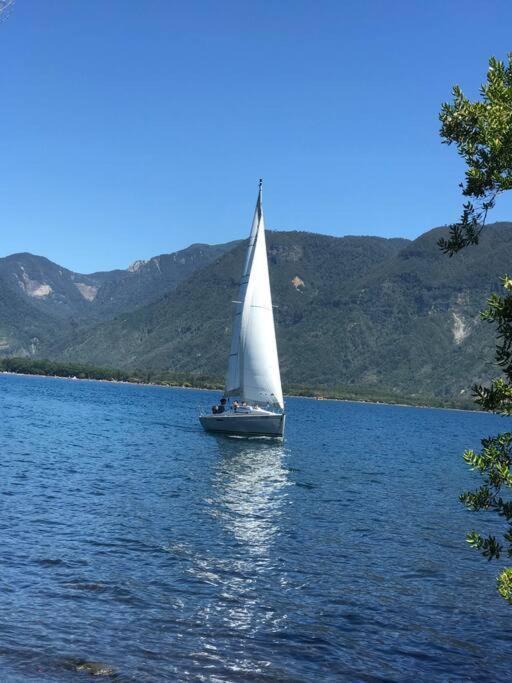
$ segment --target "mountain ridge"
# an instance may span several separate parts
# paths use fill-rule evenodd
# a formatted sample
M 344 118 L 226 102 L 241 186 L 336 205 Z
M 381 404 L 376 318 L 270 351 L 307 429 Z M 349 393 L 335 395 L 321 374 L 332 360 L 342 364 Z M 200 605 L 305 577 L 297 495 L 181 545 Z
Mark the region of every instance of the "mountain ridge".
M 135 273 L 128 270 L 99 271 L 88 274 L 75 273 L 43 256 L 34 255 L 29 252 L 21 252 L 0 258 L 0 289 L 4 297 L 4 312 L 0 319 L 0 355 L 36 355 L 53 338 L 65 336 L 74 330 L 148 303 L 172 289 L 184 278 L 211 261 L 231 247 L 232 243 L 222 245 L 192 245 L 179 252 L 155 256 L 147 260 Z M 28 320 L 31 316 L 34 320 L 30 334 L 24 332 L 22 319 Z
M 448 228 L 433 228 L 413 240 L 364 236 L 333 237 L 305 231 L 267 231 L 269 267 L 275 308 L 280 362 L 284 382 L 289 386 L 344 387 L 409 396 L 430 395 L 445 399 L 469 395 L 473 381 L 486 381 L 493 373 L 493 329 L 482 324 L 478 315 L 490 293 L 499 289 L 499 276 L 506 273 L 512 252 L 512 223 L 501 222 L 486 227 L 480 244 L 450 259 L 439 252 L 437 241 Z M 128 277 L 125 270 L 83 276 L 52 265 L 70 274 L 68 281 L 92 287 L 102 279 L 96 297 L 96 313 L 93 317 L 82 302 L 70 315 L 56 314 L 34 318 L 30 331 L 17 324 L 24 355 L 128 369 L 134 368 L 222 378 L 229 350 L 232 300 L 236 297 L 245 241 L 219 245 L 192 244 L 186 250 L 145 260 Z M 0 355 L 17 355 L 2 343 L 4 325 L 0 307 Z M 38 297 L 25 298 L 24 304 L 36 302 L 39 314 L 47 313 Z M 12 284 L 21 318 L 29 316 Z M 29 340 L 38 324 L 44 332 L 36 344 Z M 4 290 L 5 272 L 0 258 L 0 292 Z

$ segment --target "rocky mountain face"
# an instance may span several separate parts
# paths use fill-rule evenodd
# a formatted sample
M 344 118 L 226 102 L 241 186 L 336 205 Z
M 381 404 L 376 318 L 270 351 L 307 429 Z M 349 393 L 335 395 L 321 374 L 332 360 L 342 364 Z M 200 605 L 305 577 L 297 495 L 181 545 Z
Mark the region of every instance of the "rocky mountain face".
M 500 223 L 487 227 L 478 247 L 471 247 L 450 259 L 439 252 L 436 242 L 446 229 L 433 229 L 413 241 L 367 237 L 338 238 L 303 232 L 268 232 L 267 243 L 282 375 L 286 385 L 369 389 L 404 395 L 452 399 L 469 395 L 471 384 L 497 373 L 493 366 L 494 333 L 490 326 L 481 322 L 478 315 L 491 291 L 499 290 L 499 277 L 508 271 L 512 253 L 512 223 Z M 49 268 L 44 273 L 19 262 L 20 255 L 1 260 L 0 267 L 0 353 L 12 355 L 17 346 L 24 353 L 113 367 L 177 371 L 222 378 L 229 351 L 232 299 L 236 299 L 245 243 L 215 246 L 195 245 L 184 251 L 134 264 L 129 270 L 80 276 L 42 259 Z
M 89 275 L 82 275 L 68 270 L 43 257 L 33 255 L 29 253 L 18 253 L 0 259 L 0 277 L 3 287 L 18 294 L 29 304 L 33 305 L 36 309 L 58 318 L 80 317 L 89 315 L 97 293 L 103 284 L 120 276 L 124 271 L 114 271 L 110 273 L 100 273 Z
M 156 256 L 146 261 L 139 260 L 134 263 L 125 271 L 121 271 L 121 275 L 110 279 L 99 288 L 92 307 L 100 318 L 111 318 L 121 312 L 126 312 L 151 303 L 166 293 L 175 289 L 179 283 L 187 278 L 197 271 L 215 260 L 234 247 L 239 242 L 231 242 L 219 245 L 194 244 L 187 248 L 178 252 Z
M 0 355 L 36 355 L 52 344 L 69 335 L 72 330 L 82 329 L 93 322 L 108 319 L 154 301 L 177 286 L 179 282 L 217 258 L 236 243 L 222 245 L 211 245 L 196 244 L 176 253 L 161 255 L 145 261 L 138 261 L 126 270 L 118 270 L 88 274 L 75 273 L 54 263 L 43 257 L 25 253 L 16 254 L 0 259 L 0 296 L 3 303 L 0 313 Z

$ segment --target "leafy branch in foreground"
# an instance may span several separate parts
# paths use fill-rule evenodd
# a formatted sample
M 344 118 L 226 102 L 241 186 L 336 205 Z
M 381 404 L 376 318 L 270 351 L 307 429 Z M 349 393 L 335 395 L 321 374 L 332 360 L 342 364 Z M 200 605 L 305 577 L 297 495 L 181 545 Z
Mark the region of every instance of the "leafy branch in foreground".
M 464 454 L 464 459 L 471 469 L 480 473 L 483 482 L 477 490 L 462 492 L 460 499 L 467 509 L 475 512 L 482 511 L 491 511 L 505 519 L 507 527 L 503 537 L 506 547 L 506 555 L 512 558 L 512 433 L 507 432 L 481 440 L 482 448 L 480 454 L 468 449 Z M 473 388 L 476 402 L 485 410 L 509 416 L 512 415 L 512 294 L 501 296 L 493 294 L 488 301 L 488 307 L 482 314 L 482 318 L 496 325 L 497 333 L 496 359 L 505 376 L 494 380 L 489 387 L 477 385 Z M 499 559 L 504 552 L 504 545 L 492 535 L 485 537 L 473 530 L 467 536 L 468 543 L 483 554 L 488 560 Z M 498 592 L 512 605 L 512 567 L 503 570 L 498 577 Z M 512 290 L 512 280 L 506 275 L 502 280 L 506 291 Z
M 450 226 L 448 238 L 441 238 L 438 243 L 442 251 L 451 256 L 467 246 L 478 244 L 481 232 L 485 225 L 488 213 L 494 206 L 497 198 L 502 192 L 512 189 L 512 52 L 508 56 L 508 65 L 494 57 L 490 59 L 486 82 L 480 89 L 481 100 L 473 102 L 466 98 L 458 85 L 453 88 L 453 103 L 443 103 L 440 115 L 441 126 L 440 135 L 445 144 L 456 144 L 458 153 L 466 163 L 465 183 L 460 184 L 464 196 L 473 198 L 477 202 L 468 201 L 463 206 L 463 211 L 459 222 Z
M 480 89 L 481 99 L 473 102 L 466 98 L 458 85 L 453 88 L 453 103 L 443 103 L 440 114 L 441 128 L 440 133 L 443 143 L 456 145 L 458 153 L 466 163 L 465 183 L 461 184 L 463 195 L 475 200 L 466 202 L 459 222 L 450 226 L 448 238 L 439 239 L 438 246 L 451 257 L 465 247 L 478 244 L 487 216 L 501 193 L 512 189 L 512 52 L 508 56 L 508 65 L 495 58 L 490 58 L 486 82 Z M 492 535 L 485 537 L 473 530 L 467 536 L 468 543 L 483 554 L 488 560 L 499 559 L 504 552 L 512 558 L 512 434 L 508 432 L 481 440 L 482 450 L 479 454 L 469 450 L 464 453 L 464 459 L 471 469 L 480 473 L 483 482 L 477 490 L 464 492 L 459 499 L 470 511 L 491 511 L 505 519 L 507 527 L 503 535 L 503 543 Z M 488 301 L 488 306 L 481 317 L 497 326 L 496 362 L 505 375 L 493 381 L 488 387 L 476 385 L 473 389 L 475 401 L 485 410 L 508 416 L 512 414 L 512 279 L 506 275 L 502 280 L 506 295 L 493 294 Z M 499 594 L 512 604 L 512 567 L 503 570 L 497 579 Z
M 512 294 L 508 293 L 504 297 L 493 293 L 488 300 L 488 307 L 481 315 L 482 319 L 495 324 L 497 333 L 496 352 L 496 362 L 503 372 L 505 377 L 494 379 L 489 387 L 477 385 L 473 387 L 475 401 L 485 410 L 512 416 Z M 504 276 L 501 281 L 506 292 L 512 292 L 512 279 L 508 276 Z
M 512 475 L 511 471 L 512 455 L 512 433 L 506 433 L 482 440 L 482 450 L 479 454 L 469 450 L 464 453 L 464 459 L 472 469 L 480 473 L 484 481 L 477 490 L 464 492 L 460 497 L 461 502 L 471 511 L 493 511 L 506 520 L 507 528 L 503 535 L 508 557 L 512 557 L 512 500 L 503 497 L 503 492 L 508 489 L 509 496 L 512 489 Z M 470 545 L 481 552 L 488 560 L 499 559 L 504 550 L 504 545 L 493 535 L 483 536 L 473 530 L 467 536 L 467 540 Z M 498 591 L 512 605 L 512 567 L 503 570 L 498 577 Z

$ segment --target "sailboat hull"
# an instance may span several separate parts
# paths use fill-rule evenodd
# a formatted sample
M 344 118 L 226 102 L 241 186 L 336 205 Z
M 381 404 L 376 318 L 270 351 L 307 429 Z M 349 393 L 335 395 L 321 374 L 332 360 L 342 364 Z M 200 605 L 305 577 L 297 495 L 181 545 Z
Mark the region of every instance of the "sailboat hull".
M 284 433 L 285 419 L 285 414 L 237 414 L 229 413 L 224 415 L 207 415 L 199 417 L 201 424 L 206 431 L 213 432 L 246 436 L 265 436 L 282 437 Z

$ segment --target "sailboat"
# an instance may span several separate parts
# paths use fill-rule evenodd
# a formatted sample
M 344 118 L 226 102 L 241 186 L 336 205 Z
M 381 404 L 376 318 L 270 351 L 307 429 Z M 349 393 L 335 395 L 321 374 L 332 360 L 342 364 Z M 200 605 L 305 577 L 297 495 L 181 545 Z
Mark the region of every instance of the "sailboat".
M 262 435 L 280 437 L 284 435 L 285 415 L 276 340 L 269 276 L 262 202 L 262 183 L 260 179 L 258 197 L 240 283 L 238 300 L 233 302 L 235 306 L 233 318 L 231 347 L 223 399 L 220 407 L 214 406 L 214 413 L 198 417 L 206 431 L 240 435 Z

